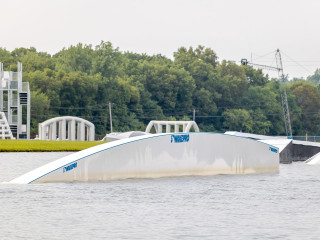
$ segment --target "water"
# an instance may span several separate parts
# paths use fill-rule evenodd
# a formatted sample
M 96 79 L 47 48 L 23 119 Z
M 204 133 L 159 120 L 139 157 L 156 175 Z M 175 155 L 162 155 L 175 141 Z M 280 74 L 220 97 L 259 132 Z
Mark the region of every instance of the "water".
M 320 214 L 320 166 L 310 166 L 299 162 L 288 165 L 280 165 L 280 174 L 217 176 L 146 179 L 80 183 L 55 183 L 24 185 L 0 184 L 0 239 L 320 239 L 320 228 L 318 223 Z M 8 181 L 28 171 L 69 153 L 0 153 L 0 181 Z

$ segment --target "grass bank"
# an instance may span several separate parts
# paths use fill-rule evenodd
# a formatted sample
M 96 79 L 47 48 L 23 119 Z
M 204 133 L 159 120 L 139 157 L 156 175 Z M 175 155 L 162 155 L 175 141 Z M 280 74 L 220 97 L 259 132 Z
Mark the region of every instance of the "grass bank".
M 94 146 L 101 144 L 106 142 L 94 141 L 53 141 L 31 140 L 1 140 L 0 138 L 0 152 L 40 152 L 63 151 L 78 151 Z

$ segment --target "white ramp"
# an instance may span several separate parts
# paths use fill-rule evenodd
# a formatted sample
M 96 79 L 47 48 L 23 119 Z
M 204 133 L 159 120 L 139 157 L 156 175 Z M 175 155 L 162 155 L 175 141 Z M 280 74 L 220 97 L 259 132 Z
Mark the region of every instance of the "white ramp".
M 320 153 L 317 154 L 305 161 L 305 163 L 309 164 L 310 165 L 320 165 Z
M 278 148 L 279 149 L 279 153 L 281 153 L 292 141 L 292 139 L 268 139 L 266 140 L 259 140 L 257 141 L 272 145 Z
M 227 174 L 277 173 L 279 170 L 279 148 L 250 139 L 222 134 L 194 132 L 190 133 L 158 134 L 133 137 L 103 144 L 72 154 L 45 165 L 11 181 L 11 183 L 31 183 L 71 181 L 90 181 L 133 178 L 149 178 L 173 176 L 200 175 Z

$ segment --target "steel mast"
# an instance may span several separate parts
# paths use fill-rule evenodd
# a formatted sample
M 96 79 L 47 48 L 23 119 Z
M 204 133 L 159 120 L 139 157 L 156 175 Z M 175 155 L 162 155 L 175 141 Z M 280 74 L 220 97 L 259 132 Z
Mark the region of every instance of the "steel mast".
M 290 117 L 288 105 L 286 90 L 286 78 L 283 72 L 282 58 L 281 57 L 280 51 L 281 50 L 277 49 L 276 54 L 276 59 L 278 71 L 280 86 L 281 106 L 282 104 L 286 133 L 288 138 L 289 136 L 292 140 L 292 131 Z
M 287 98 L 286 89 L 286 78 L 283 72 L 283 68 L 281 55 L 279 49 L 277 49 L 276 52 L 275 56 L 277 65 L 277 67 L 270 66 L 251 63 L 247 59 L 243 59 L 241 60 L 241 64 L 247 66 L 247 65 L 252 66 L 254 66 L 270 70 L 275 70 L 278 72 L 280 89 L 280 95 L 283 112 L 285 127 L 287 137 L 292 139 L 292 131 L 290 117 Z

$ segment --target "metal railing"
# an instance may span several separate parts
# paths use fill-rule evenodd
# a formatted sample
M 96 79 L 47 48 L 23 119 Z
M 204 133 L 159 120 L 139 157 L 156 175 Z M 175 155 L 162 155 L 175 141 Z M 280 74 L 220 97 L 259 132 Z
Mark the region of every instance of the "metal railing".
M 293 140 L 307 141 L 312 142 L 320 142 L 320 136 L 311 136 L 308 135 L 304 136 L 293 136 Z

